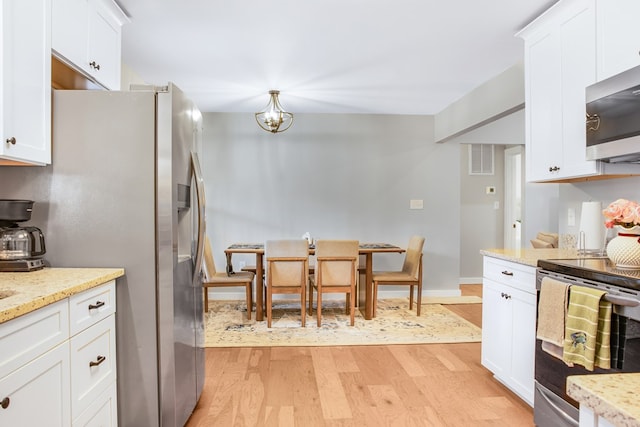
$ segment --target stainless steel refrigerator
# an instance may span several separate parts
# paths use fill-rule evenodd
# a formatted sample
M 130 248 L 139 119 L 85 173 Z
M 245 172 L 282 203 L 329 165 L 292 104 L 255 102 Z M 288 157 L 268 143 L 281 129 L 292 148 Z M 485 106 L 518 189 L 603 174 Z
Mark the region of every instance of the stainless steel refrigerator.
M 200 267 L 205 229 L 204 214 L 204 190 L 196 155 L 201 143 L 202 120 L 197 108 L 174 84 L 163 88 L 149 87 L 129 92 L 87 91 L 53 91 L 53 158 L 50 172 L 48 203 L 39 203 L 46 212 L 47 261 L 54 267 L 125 267 L 125 276 L 117 281 L 117 349 L 118 417 L 120 426 L 183 426 L 199 399 L 204 379 L 203 312 Z

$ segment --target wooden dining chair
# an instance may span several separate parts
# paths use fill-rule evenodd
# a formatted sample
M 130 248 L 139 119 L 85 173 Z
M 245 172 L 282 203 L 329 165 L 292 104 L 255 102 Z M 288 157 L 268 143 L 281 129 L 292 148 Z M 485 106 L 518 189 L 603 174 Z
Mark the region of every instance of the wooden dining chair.
M 266 273 L 265 290 L 266 294 L 265 298 L 267 315 L 267 326 L 271 329 L 272 319 L 273 294 L 296 294 L 300 295 L 301 313 L 301 326 L 305 327 L 306 308 L 305 304 L 306 298 L 306 288 L 308 280 L 308 265 L 309 249 L 307 240 L 301 239 L 297 240 L 271 240 L 266 242 L 265 249 L 265 255 L 267 268 Z
M 425 238 L 420 236 L 411 236 L 401 271 L 374 271 L 372 276 L 373 288 L 373 317 L 376 316 L 377 299 L 378 289 L 379 285 L 394 285 L 409 286 L 410 290 L 410 298 L 409 309 L 412 309 L 414 298 L 414 287 L 417 287 L 417 316 L 420 316 L 421 310 L 422 286 L 422 254 Z
M 204 289 L 204 302 L 205 312 L 208 312 L 209 293 L 209 288 L 232 287 L 244 286 L 246 293 L 247 317 L 250 321 L 253 303 L 252 298 L 252 283 L 254 278 L 254 274 L 250 272 L 237 272 L 230 275 L 225 272 L 219 272 L 216 270 L 215 263 L 210 243 L 208 236 L 206 236 L 204 249 L 203 270 L 204 275 L 202 285 Z
M 317 240 L 316 245 L 316 266 L 314 275 L 310 275 L 309 284 L 309 314 L 312 314 L 313 296 L 313 289 L 317 289 L 317 326 L 321 327 L 322 299 L 324 293 L 346 293 L 346 312 L 350 314 L 350 325 L 354 327 L 356 291 L 356 277 L 358 269 L 359 251 L 359 242 L 355 240 Z

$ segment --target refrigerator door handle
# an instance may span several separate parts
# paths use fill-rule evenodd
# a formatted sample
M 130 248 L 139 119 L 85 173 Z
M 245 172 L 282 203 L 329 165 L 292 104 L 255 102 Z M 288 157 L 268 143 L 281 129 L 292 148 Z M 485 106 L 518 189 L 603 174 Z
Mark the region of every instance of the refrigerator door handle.
M 194 270 L 193 283 L 196 283 L 201 271 L 204 247 L 204 241 L 206 225 L 205 218 L 205 201 L 204 182 L 203 180 L 197 153 L 191 151 L 191 160 L 193 175 L 195 183 L 198 202 L 198 226 L 196 252 Z

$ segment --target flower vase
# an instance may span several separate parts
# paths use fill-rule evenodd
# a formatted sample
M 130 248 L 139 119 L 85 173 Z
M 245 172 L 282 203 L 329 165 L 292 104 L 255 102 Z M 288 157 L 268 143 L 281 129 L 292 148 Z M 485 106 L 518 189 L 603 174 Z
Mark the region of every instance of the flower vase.
M 619 226 L 615 226 L 618 230 L 618 235 L 611 240 L 607 245 L 606 249 L 608 258 L 620 269 L 640 269 L 640 226 L 635 226 L 631 228 L 627 228 Z

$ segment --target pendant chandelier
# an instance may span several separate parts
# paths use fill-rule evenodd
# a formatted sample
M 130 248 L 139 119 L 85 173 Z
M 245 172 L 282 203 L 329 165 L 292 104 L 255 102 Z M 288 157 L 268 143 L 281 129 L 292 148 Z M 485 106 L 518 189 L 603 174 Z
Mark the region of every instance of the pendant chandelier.
M 280 92 L 277 90 L 269 90 L 270 99 L 268 104 L 263 111 L 254 114 L 258 125 L 264 130 L 273 133 L 283 132 L 290 128 L 293 122 L 293 114 L 285 111 L 284 110 L 279 101 L 278 96 Z

